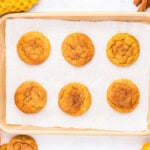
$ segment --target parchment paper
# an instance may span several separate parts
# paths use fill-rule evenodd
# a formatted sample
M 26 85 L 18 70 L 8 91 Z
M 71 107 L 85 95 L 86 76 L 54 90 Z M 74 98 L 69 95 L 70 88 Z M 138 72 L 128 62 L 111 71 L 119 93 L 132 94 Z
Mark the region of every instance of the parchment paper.
M 142 23 L 134 23 L 111 21 L 92 22 L 84 21 L 72 21 L 37 19 L 8 19 L 6 23 L 6 89 L 7 93 L 6 116 L 7 123 L 16 124 L 33 125 L 47 127 L 59 126 L 62 127 L 87 128 L 101 129 L 137 131 L 144 130 L 147 128 L 148 96 L 148 85 L 150 66 L 150 62 L 149 58 L 150 54 L 150 25 Z M 127 32 L 133 34 L 138 39 L 140 46 L 140 54 L 138 60 L 134 64 L 129 67 L 118 67 L 112 64 L 106 57 L 106 46 L 109 39 L 118 32 Z M 113 110 L 108 104 L 106 98 L 106 90 L 113 80 L 119 79 L 121 78 L 127 78 L 133 81 L 138 87 L 140 91 L 140 101 L 138 107 L 133 112 L 126 114 L 119 113 Z M 23 34 L 30 31 L 39 31 L 46 35 L 50 40 L 52 49 L 49 59 L 41 65 L 34 66 L 25 64 L 18 56 L 16 46 L 19 39 Z M 90 90 L 92 97 L 92 103 L 88 112 L 79 117 L 72 117 L 62 112 L 58 106 L 58 94 L 61 88 L 66 84 L 71 82 L 80 82 L 86 85 Z M 95 54 L 91 62 L 82 67 L 74 67 L 65 61 L 61 53 L 61 44 L 65 37 L 71 32 L 81 32 L 87 34 L 93 42 L 95 46 Z M 15 106 L 14 99 L 14 94 L 18 86 L 23 82 L 30 80 L 38 82 L 44 86 L 48 94 L 48 98 L 46 106 L 43 110 L 36 114 L 24 114 Z

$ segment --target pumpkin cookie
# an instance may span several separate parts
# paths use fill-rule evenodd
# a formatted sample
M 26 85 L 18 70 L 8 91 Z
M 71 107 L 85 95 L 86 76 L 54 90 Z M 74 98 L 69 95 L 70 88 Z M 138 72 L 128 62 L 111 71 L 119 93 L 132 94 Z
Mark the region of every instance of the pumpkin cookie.
M 39 84 L 33 81 L 29 81 L 25 82 L 19 86 L 15 93 L 15 103 L 18 108 L 23 112 L 26 113 L 35 113 L 40 111 L 46 104 L 47 98 L 47 94 L 45 89 Z
M 64 40 L 62 44 L 62 53 L 66 61 L 71 64 L 75 66 L 82 66 L 86 64 L 93 58 L 94 54 L 94 46 L 90 38 L 86 35 L 82 33 L 73 33 L 69 35 L 68 35 Z
M 119 79 L 121 80 L 117 80 L 112 83 L 109 87 L 107 91 L 107 99 L 110 106 L 117 111 L 124 113 L 130 112 L 133 111 L 138 104 L 139 102 L 139 91 L 137 87 L 134 83 L 129 80 L 125 79 Z
M 7 150 L 7 144 L 3 144 L 5 145 L 0 146 L 0 150 Z
M 115 35 L 109 40 L 109 41 L 107 45 L 107 49 L 106 51 L 108 59 L 114 64 L 120 66 L 128 66 L 134 63 L 137 59 L 139 55 L 139 44 L 136 38 L 130 34 L 126 33 L 120 33 Z
M 17 44 L 17 51 L 19 56 L 25 63 L 33 65 L 41 64 L 43 62 L 49 57 L 50 51 L 50 47 L 51 49 L 50 43 L 47 37 L 41 33 L 39 32 L 29 32 L 25 34 L 20 38 L 20 39 Z
M 25 135 L 21 135 L 17 136 L 11 139 L 7 147 L 7 150 L 38 150 L 38 147 L 35 141 L 32 137 Z
M 75 116 L 79 116 L 86 112 L 89 108 L 91 104 L 91 96 L 88 89 L 85 85 L 78 83 L 71 83 L 66 85 L 61 89 L 61 90 L 59 94 L 59 98 L 58 102 L 59 106 L 62 110 L 63 111 L 68 114 Z

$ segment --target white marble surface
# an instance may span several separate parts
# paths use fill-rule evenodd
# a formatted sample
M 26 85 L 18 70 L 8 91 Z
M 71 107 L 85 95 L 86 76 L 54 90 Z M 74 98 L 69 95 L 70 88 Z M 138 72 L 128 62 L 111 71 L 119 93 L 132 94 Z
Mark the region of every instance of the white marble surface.
M 34 7 L 31 11 L 32 12 L 42 12 L 59 11 L 136 11 L 137 9 L 138 8 L 134 5 L 133 4 L 133 0 L 40 0 L 39 4 Z M 146 11 L 150 12 L 150 8 Z
M 31 135 L 36 141 L 38 144 L 39 150 L 81 150 L 141 150 L 141 146 L 150 139 L 150 137 L 133 137 L 109 136 L 68 136 L 42 135 Z M 6 143 L 15 135 L 10 135 L 3 133 L 1 133 L 1 134 L 2 139 L 0 140 L 4 143 Z
M 150 136 L 144 137 L 136 137 L 138 136 L 132 137 L 127 137 L 101 136 L 93 137 L 95 136 L 90 137 L 82 136 L 42 136 L 38 135 L 40 136 L 33 136 L 37 141 L 39 143 L 39 150 L 50 150 L 48 149 L 55 150 L 107 150 L 140 150 L 141 147 L 143 143 L 149 140 L 150 142 Z M 61 11 L 136 11 L 137 7 L 134 6 L 132 2 L 134 0 L 81 0 L 40 0 L 39 4 L 34 7 L 31 11 L 32 12 L 42 12 Z M 8 141 L 13 135 L 6 134 L 1 132 L 0 135 L 2 139 L 2 142 L 8 142 Z M 150 12 L 150 9 L 148 9 L 147 12 Z

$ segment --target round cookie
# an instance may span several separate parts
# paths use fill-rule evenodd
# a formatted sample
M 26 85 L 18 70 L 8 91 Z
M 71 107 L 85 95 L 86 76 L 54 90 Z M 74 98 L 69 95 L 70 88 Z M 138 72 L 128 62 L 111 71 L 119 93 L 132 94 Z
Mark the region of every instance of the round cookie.
M 3 144 L 5 145 L 0 146 L 0 150 L 7 150 L 7 144 Z
M 68 35 L 64 40 L 62 44 L 61 50 L 62 48 L 62 53 L 66 61 L 71 64 L 75 66 L 82 66 L 86 64 L 93 58 L 95 50 L 94 46 L 90 38 L 86 35 L 82 33 L 72 33 Z
M 33 81 L 29 81 L 22 83 L 17 89 L 15 93 L 15 103 L 16 105 L 22 112 L 27 113 L 35 113 L 40 111 L 46 104 L 47 99 L 47 95 L 46 91 L 40 84 Z
M 133 111 L 135 109 L 139 102 L 139 91 L 136 85 L 131 81 L 127 79 L 119 79 L 121 80 L 117 80 L 112 83 L 109 87 L 107 91 L 107 100 L 110 106 L 115 110 L 119 112 L 126 113 Z
M 38 148 L 37 144 L 33 138 L 29 136 L 25 135 L 20 135 L 18 136 L 17 136 L 11 139 L 7 147 L 7 150 L 38 150 Z
M 65 85 L 61 90 L 59 94 L 59 98 L 58 102 L 59 106 L 61 109 L 61 110 L 70 115 L 77 116 L 79 116 L 85 113 L 89 108 L 91 104 L 91 97 L 90 93 L 88 89 L 85 85 L 78 83 L 72 83 Z
M 109 41 L 107 45 L 107 49 L 106 51 L 108 59 L 114 64 L 120 66 L 128 66 L 134 63 L 137 59 L 139 55 L 140 50 L 138 41 L 137 40 L 133 35 L 126 33 L 119 33 L 115 35 L 109 40 Z
M 50 43 L 47 37 L 43 34 L 39 32 L 29 32 L 25 34 L 19 39 L 19 40 L 17 44 L 17 51 L 20 58 L 26 63 L 31 65 L 35 65 L 40 64 L 46 60 L 49 56 L 50 54 L 50 50 L 51 48 Z

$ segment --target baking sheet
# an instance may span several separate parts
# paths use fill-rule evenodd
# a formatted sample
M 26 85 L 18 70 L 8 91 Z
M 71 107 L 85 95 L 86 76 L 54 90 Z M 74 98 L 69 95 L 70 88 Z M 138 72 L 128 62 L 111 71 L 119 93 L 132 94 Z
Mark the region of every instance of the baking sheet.
M 148 85 L 150 65 L 149 57 L 150 53 L 149 49 L 150 27 L 148 24 L 111 21 L 92 22 L 84 21 L 72 21 L 37 19 L 7 19 L 6 24 L 6 89 L 7 93 L 6 116 L 6 122 L 13 124 L 36 125 L 36 126 L 51 127 L 57 126 L 61 127 L 88 128 L 111 130 L 137 131 L 146 130 L 147 126 L 148 96 Z M 106 56 L 106 46 L 109 39 L 118 32 L 128 32 L 134 35 L 139 40 L 141 52 L 137 62 L 129 67 L 118 67 L 110 63 Z M 26 64 L 19 59 L 16 49 L 16 45 L 20 37 L 25 33 L 31 31 L 39 31 L 45 34 L 50 40 L 52 49 L 49 59 L 41 65 L 35 66 L 31 66 Z M 106 97 L 106 90 L 112 81 L 121 78 L 127 78 L 136 83 L 140 91 L 140 102 L 137 108 L 133 112 L 126 114 L 122 114 L 115 111 L 107 104 Z M 66 114 L 61 111 L 58 106 L 58 94 L 61 88 L 66 84 L 72 82 L 80 82 L 86 85 L 90 90 L 92 97 L 92 103 L 88 112 L 79 117 L 73 117 Z M 63 40 L 68 34 L 74 32 L 81 32 L 87 34 L 92 40 L 95 46 L 95 55 L 90 63 L 83 67 L 74 67 L 67 63 L 62 56 L 61 51 L 61 44 Z M 48 99 L 46 107 L 41 111 L 39 113 L 30 115 L 20 112 L 15 105 L 14 100 L 14 94 L 17 87 L 23 82 L 29 80 L 33 80 L 42 84 L 48 93 Z

